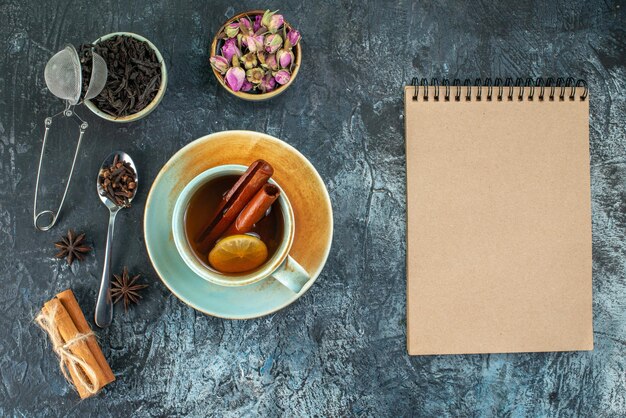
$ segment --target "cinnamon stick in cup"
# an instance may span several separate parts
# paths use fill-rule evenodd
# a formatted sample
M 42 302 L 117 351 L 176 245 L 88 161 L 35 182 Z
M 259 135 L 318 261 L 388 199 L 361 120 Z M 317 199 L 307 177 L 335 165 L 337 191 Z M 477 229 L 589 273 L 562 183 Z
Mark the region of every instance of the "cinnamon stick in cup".
M 238 216 L 235 221 L 226 232 L 224 236 L 240 234 L 244 234 L 252 230 L 255 224 L 265 217 L 268 210 L 280 195 L 280 190 L 277 186 L 267 183 L 258 191 Z
M 267 182 L 272 175 L 274 170 L 270 164 L 263 160 L 257 160 L 250 165 L 247 170 L 239 179 L 223 198 L 215 213 L 201 233 L 195 239 L 202 251 L 208 251 L 213 245 L 226 231 L 229 227 L 236 219 L 240 213 L 255 195 Z

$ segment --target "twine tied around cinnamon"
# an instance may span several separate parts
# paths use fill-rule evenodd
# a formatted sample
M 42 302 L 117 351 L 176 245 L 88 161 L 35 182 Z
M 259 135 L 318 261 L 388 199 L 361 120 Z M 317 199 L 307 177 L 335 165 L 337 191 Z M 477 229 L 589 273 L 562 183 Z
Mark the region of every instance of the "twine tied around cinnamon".
M 83 359 L 72 353 L 71 348 L 75 345 L 85 341 L 94 335 L 93 330 L 86 333 L 78 333 L 72 338 L 67 341 L 64 340 L 59 331 L 56 322 L 57 308 L 49 310 L 43 310 L 36 316 L 35 320 L 40 327 L 49 334 L 54 351 L 59 358 L 59 365 L 65 379 L 72 385 L 72 379 L 70 374 L 74 376 L 87 392 L 93 395 L 99 391 L 98 378 L 96 371 Z

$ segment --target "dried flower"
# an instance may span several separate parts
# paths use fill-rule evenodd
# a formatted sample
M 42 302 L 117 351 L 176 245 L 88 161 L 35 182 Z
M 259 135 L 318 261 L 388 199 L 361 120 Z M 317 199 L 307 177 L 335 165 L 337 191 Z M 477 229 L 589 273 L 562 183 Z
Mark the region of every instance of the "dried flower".
M 248 18 L 241 18 L 239 21 L 241 31 L 245 34 L 252 34 L 253 32 L 252 24 Z
M 282 69 L 277 72 L 274 76 L 275 79 L 277 83 L 283 85 L 289 82 L 291 76 L 289 72 L 289 71 Z
M 250 52 L 255 52 L 263 50 L 264 44 L 264 36 L 262 35 L 247 35 L 242 38 L 242 42 L 246 42 L 245 43 L 247 47 Z
M 287 39 L 292 48 L 294 46 L 300 41 L 301 37 L 300 33 L 296 30 L 295 29 L 291 29 L 287 34 Z
M 282 49 L 277 52 L 276 57 L 281 68 L 289 68 L 295 58 L 293 52 L 292 52 L 288 50 Z
M 232 22 L 227 25 L 225 29 L 225 33 L 228 38 L 235 38 L 239 33 L 240 26 L 239 22 Z
M 234 91 L 238 91 L 242 88 L 246 75 L 245 71 L 239 67 L 232 67 L 226 72 L 225 79 L 227 85 Z
M 268 35 L 265 39 L 265 51 L 271 54 L 275 53 L 278 49 L 280 49 L 283 43 L 282 37 L 278 34 L 270 34 L 272 35 Z
M 258 52 L 257 53 L 257 59 L 261 66 L 266 63 L 266 54 L 264 51 L 260 51 Z
M 247 70 L 251 69 L 257 66 L 257 57 L 255 53 L 253 52 L 249 52 L 242 57 L 242 61 L 244 66 Z
M 278 70 L 278 63 L 276 59 L 276 55 L 274 54 L 267 54 L 265 58 L 265 64 L 261 66 L 267 69 L 274 71 Z
M 261 83 L 259 86 L 260 90 L 265 93 L 272 91 L 275 87 L 276 86 L 276 82 L 274 78 L 271 74 L 266 74 Z
M 227 59 L 222 56 L 217 55 L 219 56 L 210 57 L 210 62 L 212 67 L 221 74 L 225 74 L 229 67 L 229 63 Z
M 246 71 L 246 75 L 247 81 L 248 81 L 253 84 L 257 85 L 261 83 L 265 74 L 263 70 L 259 68 L 254 68 Z
M 222 54 L 228 62 L 231 62 L 233 56 L 241 57 L 242 54 L 241 51 L 237 45 L 236 39 L 232 38 L 227 39 L 222 47 Z
M 264 12 L 264 13 L 261 21 L 263 26 L 264 26 L 269 29 L 271 25 L 272 18 L 275 16 L 278 11 L 279 10 L 272 12 L 271 13 L 269 9 Z M 279 16 L 282 21 L 282 15 L 276 15 Z M 271 33 L 275 33 L 275 30 L 274 32 Z
M 283 16 L 277 14 L 270 17 L 269 22 L 266 26 L 269 32 L 271 33 L 275 33 L 283 26 L 284 22 Z
M 262 16 L 262 25 L 266 27 L 268 26 L 270 18 L 276 13 L 279 11 L 277 10 L 271 13 L 269 9 L 267 9 Z
M 242 85 L 241 90 L 242 91 L 246 92 L 252 90 L 254 86 L 249 82 L 246 80 L 245 80 Z
M 240 61 L 237 55 L 233 55 L 232 59 L 232 63 L 231 63 L 233 67 L 240 67 Z
M 253 29 L 255 33 L 261 28 L 262 24 L 262 15 L 257 15 L 256 14 L 255 19 L 253 26 Z

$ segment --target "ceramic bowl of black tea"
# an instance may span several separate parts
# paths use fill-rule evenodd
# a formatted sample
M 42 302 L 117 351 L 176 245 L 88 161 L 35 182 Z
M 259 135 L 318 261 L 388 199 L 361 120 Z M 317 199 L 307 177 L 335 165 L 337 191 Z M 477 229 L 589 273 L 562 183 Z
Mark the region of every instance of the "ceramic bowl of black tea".
M 167 69 L 162 56 L 157 48 L 147 39 L 137 34 L 126 32 L 116 32 L 100 37 L 91 45 L 81 45 L 78 52 L 83 68 L 83 84 L 90 79 L 90 54 L 92 50 L 98 53 L 103 57 L 107 64 L 108 73 L 107 82 L 102 92 L 93 99 L 85 100 L 85 104 L 93 113 L 106 120 L 121 123 L 136 121 L 146 116 L 156 108 L 164 96 L 167 84 Z

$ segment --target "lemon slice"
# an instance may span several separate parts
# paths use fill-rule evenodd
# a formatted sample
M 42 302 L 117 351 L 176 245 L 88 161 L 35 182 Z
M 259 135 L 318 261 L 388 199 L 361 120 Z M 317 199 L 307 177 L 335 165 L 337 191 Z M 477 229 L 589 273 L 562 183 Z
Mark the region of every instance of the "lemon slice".
M 265 243 L 258 238 L 248 235 L 233 235 L 220 240 L 210 252 L 208 258 L 210 265 L 221 273 L 240 273 L 255 269 L 264 263 L 268 256 L 268 251 Z

